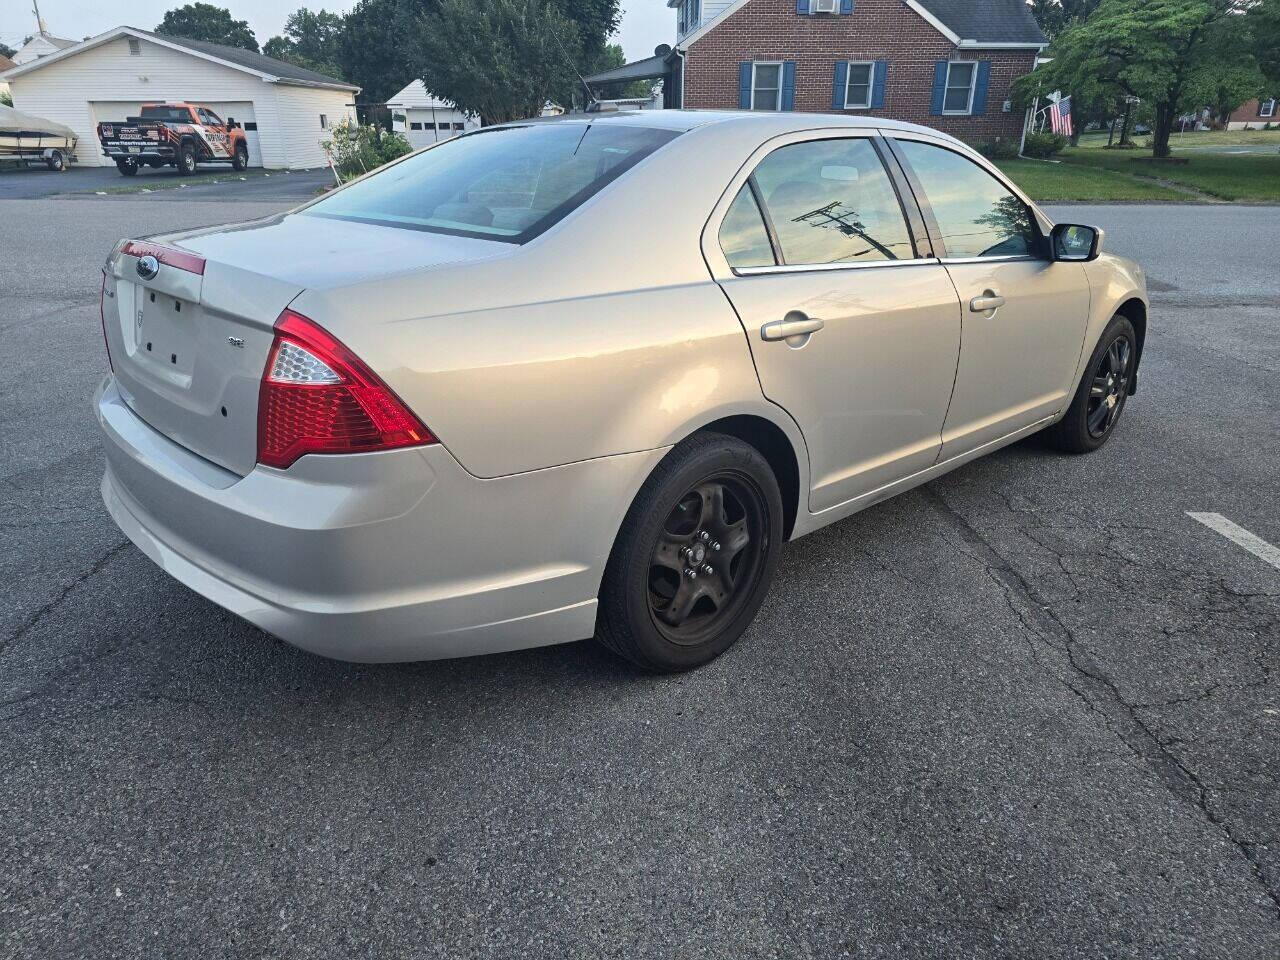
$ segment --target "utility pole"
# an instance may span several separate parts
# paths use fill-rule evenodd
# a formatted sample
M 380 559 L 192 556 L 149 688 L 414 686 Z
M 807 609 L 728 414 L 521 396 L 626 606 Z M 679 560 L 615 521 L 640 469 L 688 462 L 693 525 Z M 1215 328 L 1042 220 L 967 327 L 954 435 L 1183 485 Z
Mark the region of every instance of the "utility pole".
M 33 0 L 33 12 L 37 21 L 39 35 L 44 36 L 48 36 L 48 29 L 40 13 L 38 6 L 38 0 Z

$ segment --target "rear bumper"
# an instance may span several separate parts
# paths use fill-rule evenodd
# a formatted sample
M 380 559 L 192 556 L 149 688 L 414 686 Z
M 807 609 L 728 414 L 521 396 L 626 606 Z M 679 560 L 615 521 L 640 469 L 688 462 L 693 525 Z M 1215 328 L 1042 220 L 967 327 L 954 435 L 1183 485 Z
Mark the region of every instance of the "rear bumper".
M 143 141 L 136 143 L 102 143 L 102 150 L 104 155 L 114 160 L 123 159 L 133 159 L 141 161 L 159 160 L 172 161 L 176 158 L 176 151 L 172 146 L 162 145 L 152 141 Z M 133 152 L 132 147 L 138 148 L 138 152 Z
M 497 652 L 584 638 L 593 633 L 598 586 L 616 532 L 636 490 L 665 451 L 646 451 L 485 481 L 469 475 L 441 445 L 352 456 L 307 456 L 285 472 L 259 466 L 243 478 L 203 460 L 150 428 L 127 407 L 109 376 L 99 388 L 94 404 L 104 437 L 107 465 L 102 484 L 103 502 L 122 531 L 161 568 L 200 594 L 280 638 L 309 651 L 337 659 L 368 662 L 419 660 Z

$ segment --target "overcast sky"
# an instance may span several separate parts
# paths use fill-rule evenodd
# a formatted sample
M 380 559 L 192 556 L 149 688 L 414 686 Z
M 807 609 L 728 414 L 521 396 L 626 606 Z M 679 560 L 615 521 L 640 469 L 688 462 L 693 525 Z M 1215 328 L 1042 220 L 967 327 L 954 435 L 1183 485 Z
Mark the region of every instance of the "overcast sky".
M 160 22 L 166 10 L 182 5 L 187 0 L 38 0 L 41 12 L 52 35 L 78 40 L 122 24 L 150 30 Z M 650 56 L 657 44 L 673 42 L 676 12 L 667 8 L 664 0 L 623 0 L 624 15 L 617 41 L 621 43 L 628 60 Z M 247 20 L 261 45 L 280 32 L 289 13 L 301 6 L 348 12 L 355 2 L 306 3 L 302 0 L 212 0 L 215 4 L 228 6 L 234 18 Z M 31 0 L 0 0 L 0 40 L 16 48 L 25 36 L 35 32 L 35 19 L 30 10 Z

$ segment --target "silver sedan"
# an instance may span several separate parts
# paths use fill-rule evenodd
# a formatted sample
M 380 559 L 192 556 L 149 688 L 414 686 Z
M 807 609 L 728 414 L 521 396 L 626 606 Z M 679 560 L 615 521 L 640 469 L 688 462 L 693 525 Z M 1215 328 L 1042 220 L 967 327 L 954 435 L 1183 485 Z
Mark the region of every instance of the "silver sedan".
M 782 545 L 1039 430 L 1068 453 L 1094 451 L 1109 439 L 1137 382 L 1149 307 L 1139 266 L 1102 252 L 1100 230 L 1051 221 L 994 167 L 959 141 L 917 125 L 820 115 L 658 111 L 507 125 L 444 141 L 289 213 L 239 225 L 120 242 L 105 263 L 101 314 L 111 368 L 94 400 L 108 456 L 101 494 L 116 523 L 142 551 L 187 586 L 283 639 L 324 656 L 367 662 L 483 654 L 594 636 L 648 670 L 682 670 L 706 662 L 733 644 L 752 621 L 772 581 Z

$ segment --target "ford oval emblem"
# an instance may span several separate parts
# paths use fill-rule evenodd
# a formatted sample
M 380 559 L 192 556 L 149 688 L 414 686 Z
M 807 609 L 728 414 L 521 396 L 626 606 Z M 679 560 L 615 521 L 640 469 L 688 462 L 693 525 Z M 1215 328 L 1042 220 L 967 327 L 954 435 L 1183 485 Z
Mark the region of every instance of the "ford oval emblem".
M 140 258 L 137 263 L 136 268 L 137 273 L 142 279 L 147 280 L 153 279 L 158 275 L 159 267 L 159 262 L 155 256 L 147 255 Z

